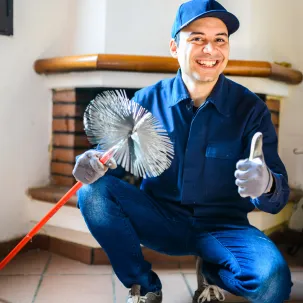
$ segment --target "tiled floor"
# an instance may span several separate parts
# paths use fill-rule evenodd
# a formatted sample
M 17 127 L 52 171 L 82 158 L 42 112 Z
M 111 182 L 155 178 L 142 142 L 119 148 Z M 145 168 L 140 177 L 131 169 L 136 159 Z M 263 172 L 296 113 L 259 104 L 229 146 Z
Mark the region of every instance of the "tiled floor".
M 124 303 L 128 290 L 123 287 L 113 272 L 111 266 L 89 266 L 48 252 L 40 251 L 32 251 L 27 253 L 19 255 L 0 272 L 0 303 L 115 303 Z M 163 284 L 164 303 L 191 303 L 191 298 L 196 286 L 196 281 L 193 264 L 182 264 L 175 263 L 171 264 L 155 264 L 153 268 L 159 275 Z M 303 267 L 291 265 L 295 284 L 292 297 L 294 299 L 303 294 Z M 243 302 L 240 298 L 228 295 L 228 302 Z

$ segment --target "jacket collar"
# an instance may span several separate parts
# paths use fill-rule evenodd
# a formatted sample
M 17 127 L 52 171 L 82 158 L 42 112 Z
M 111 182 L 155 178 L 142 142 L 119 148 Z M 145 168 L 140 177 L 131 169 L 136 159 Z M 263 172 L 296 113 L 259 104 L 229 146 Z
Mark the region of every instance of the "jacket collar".
M 212 103 L 220 113 L 228 117 L 230 113 L 230 105 L 228 101 L 228 84 L 224 75 L 222 73 L 219 77 L 217 82 L 209 96 L 206 101 L 208 101 Z M 173 81 L 172 93 L 172 97 L 169 101 L 169 106 L 171 107 L 177 104 L 182 101 L 187 99 L 191 100 L 189 93 L 183 81 L 182 76 L 181 70 L 179 69 L 176 76 Z

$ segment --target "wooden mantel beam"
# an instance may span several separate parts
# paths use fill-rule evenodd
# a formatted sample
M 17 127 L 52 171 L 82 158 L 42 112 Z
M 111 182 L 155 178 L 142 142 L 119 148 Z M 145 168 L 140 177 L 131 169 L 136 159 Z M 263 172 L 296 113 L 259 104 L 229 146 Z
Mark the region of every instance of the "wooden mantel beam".
M 109 54 L 89 54 L 91 55 L 70 56 L 44 59 L 40 59 L 35 62 L 34 67 L 35 71 L 39 74 L 51 74 L 72 72 L 91 71 L 101 70 L 112 71 L 126 71 L 133 72 L 156 73 L 176 73 L 179 67 L 178 61 L 170 57 L 150 56 L 121 55 Z M 262 77 L 284 82 L 288 84 L 298 84 L 302 82 L 303 78 L 302 72 L 294 69 L 281 66 L 277 64 L 263 61 L 252 61 L 230 60 L 224 72 L 225 75 L 232 76 L 255 77 Z

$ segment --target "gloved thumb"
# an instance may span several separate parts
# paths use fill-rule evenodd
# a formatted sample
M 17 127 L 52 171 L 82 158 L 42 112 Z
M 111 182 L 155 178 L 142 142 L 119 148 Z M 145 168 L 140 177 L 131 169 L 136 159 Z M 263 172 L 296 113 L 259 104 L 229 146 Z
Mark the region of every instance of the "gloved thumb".
M 262 164 L 264 163 L 263 144 L 263 134 L 260 132 L 258 132 L 254 134 L 254 135 L 251 142 L 251 146 L 249 160 L 255 162 Z
M 113 158 L 109 159 L 105 165 L 111 169 L 115 169 L 117 168 L 117 164 L 114 158 L 112 157 Z
M 114 158 L 115 157 L 111 157 L 104 165 L 109 168 L 111 169 L 115 169 L 117 168 L 117 164 Z M 101 160 L 103 156 L 103 154 L 102 152 L 99 156 L 99 160 Z

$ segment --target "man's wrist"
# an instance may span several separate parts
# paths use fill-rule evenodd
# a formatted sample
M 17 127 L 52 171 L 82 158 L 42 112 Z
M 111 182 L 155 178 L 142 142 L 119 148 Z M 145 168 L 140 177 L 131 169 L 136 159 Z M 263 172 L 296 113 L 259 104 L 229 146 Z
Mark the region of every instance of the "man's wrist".
M 267 166 L 267 168 L 269 176 L 269 178 L 267 186 L 264 193 L 273 193 L 275 189 L 275 182 L 273 176 L 271 172 L 268 168 Z

